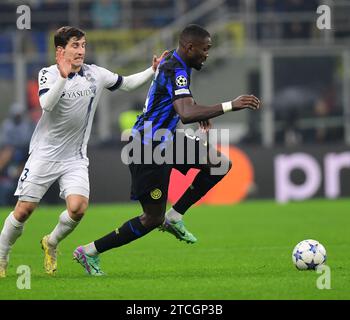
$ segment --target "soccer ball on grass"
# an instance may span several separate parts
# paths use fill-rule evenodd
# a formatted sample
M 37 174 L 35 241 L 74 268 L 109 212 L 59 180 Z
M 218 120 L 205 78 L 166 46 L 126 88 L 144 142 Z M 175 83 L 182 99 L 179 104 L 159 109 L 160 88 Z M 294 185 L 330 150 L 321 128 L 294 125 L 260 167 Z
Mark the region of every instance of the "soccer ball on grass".
M 298 243 L 295 247 L 293 251 L 292 256 L 293 263 L 297 269 L 302 270 L 315 270 L 319 266 L 325 263 L 327 257 L 326 254 L 326 250 L 324 246 L 316 240 L 308 239 L 309 240 L 304 240 Z

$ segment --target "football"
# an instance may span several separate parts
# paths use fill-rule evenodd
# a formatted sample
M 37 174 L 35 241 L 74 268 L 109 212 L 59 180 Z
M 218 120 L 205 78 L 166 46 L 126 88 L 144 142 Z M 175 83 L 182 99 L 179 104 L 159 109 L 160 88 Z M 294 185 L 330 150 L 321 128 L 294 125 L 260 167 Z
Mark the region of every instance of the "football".
M 326 250 L 324 246 L 319 242 L 315 240 L 309 239 L 308 240 L 304 240 L 298 243 L 295 247 L 292 254 L 292 260 L 297 269 L 302 270 L 315 270 L 319 266 L 325 263 L 327 257 L 326 254 Z

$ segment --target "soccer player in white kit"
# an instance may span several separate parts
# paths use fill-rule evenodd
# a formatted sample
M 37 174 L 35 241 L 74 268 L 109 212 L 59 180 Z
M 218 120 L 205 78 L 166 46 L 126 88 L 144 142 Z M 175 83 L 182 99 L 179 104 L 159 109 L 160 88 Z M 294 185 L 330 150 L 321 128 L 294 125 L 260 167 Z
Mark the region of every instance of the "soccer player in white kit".
M 59 222 L 51 233 L 43 237 L 41 242 L 44 253 L 44 267 L 47 274 L 54 274 L 57 268 L 56 250 L 58 243 L 72 232 L 82 218 L 88 206 L 89 196 L 89 183 L 87 149 L 87 145 L 96 108 L 104 88 L 112 91 L 118 89 L 125 91 L 129 91 L 139 87 L 151 79 L 160 61 L 166 53 L 165 51 L 158 59 L 155 55 L 151 67 L 139 73 L 124 77 L 98 66 L 84 64 L 85 50 L 86 41 L 84 32 L 74 27 L 62 27 L 56 31 L 54 42 L 56 50 L 56 64 L 40 70 L 38 78 L 40 103 L 43 110 L 42 115 L 32 136 L 29 151 L 29 157 L 26 163 L 15 193 L 18 197 L 18 201 L 14 209 L 5 220 L 0 236 L 0 277 L 5 277 L 11 247 L 22 233 L 24 224 L 49 188 L 57 180 L 60 187 L 60 195 L 66 202 L 66 208 L 59 217 Z

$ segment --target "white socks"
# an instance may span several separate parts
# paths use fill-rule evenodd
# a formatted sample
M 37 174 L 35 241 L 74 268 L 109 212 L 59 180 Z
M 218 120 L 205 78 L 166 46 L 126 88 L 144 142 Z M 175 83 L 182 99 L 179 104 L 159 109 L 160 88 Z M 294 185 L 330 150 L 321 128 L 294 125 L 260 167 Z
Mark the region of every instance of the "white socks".
M 84 246 L 83 245 L 85 253 L 90 256 L 95 256 L 99 254 L 99 253 L 96 248 L 94 242 L 92 242 L 88 244 Z
M 61 240 L 62 240 L 70 234 L 75 228 L 79 223 L 79 221 L 74 221 L 69 215 L 67 210 L 64 210 L 59 217 L 59 222 L 51 233 L 50 233 L 48 241 L 50 246 L 56 247 Z
M 179 213 L 175 210 L 172 208 L 168 210 L 166 214 L 166 218 L 172 222 L 176 222 L 182 220 L 183 216 L 183 215 Z
M 4 222 L 4 225 L 0 235 L 0 259 L 7 259 L 12 246 L 21 235 L 23 231 L 24 227 L 24 223 L 17 221 L 12 212 L 11 212 Z M 60 241 L 69 235 L 75 228 L 78 225 L 79 221 L 75 221 L 71 219 L 66 209 L 64 212 L 62 212 L 59 218 L 59 222 L 55 228 L 51 233 L 48 240 L 50 245 L 56 247 Z
M 24 225 L 25 224 L 18 221 L 17 221 L 13 214 L 13 212 L 11 212 L 4 222 L 4 225 L 0 235 L 0 259 L 8 259 L 8 255 L 12 246 L 18 238 L 19 238 L 23 231 Z

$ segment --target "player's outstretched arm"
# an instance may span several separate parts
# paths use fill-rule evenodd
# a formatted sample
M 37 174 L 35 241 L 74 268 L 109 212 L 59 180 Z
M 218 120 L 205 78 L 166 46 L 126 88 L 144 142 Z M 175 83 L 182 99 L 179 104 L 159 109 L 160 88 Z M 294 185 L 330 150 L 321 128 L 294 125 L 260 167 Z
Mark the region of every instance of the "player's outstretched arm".
M 140 87 L 150 80 L 154 74 L 153 68 L 149 66 L 149 68 L 141 72 L 127 76 L 123 76 L 123 81 L 121 85 L 120 86 L 120 90 L 124 91 L 129 92 L 136 89 Z
M 123 77 L 123 81 L 120 87 L 120 90 L 128 92 L 138 88 L 150 80 L 157 68 L 159 64 L 166 54 L 168 54 L 168 51 L 164 51 L 160 57 L 158 57 L 154 55 L 152 61 L 152 66 L 149 68 L 141 72 L 132 75 L 126 76 Z
M 260 105 L 259 99 L 252 95 L 242 95 L 231 101 L 222 103 L 210 106 L 199 105 L 195 103 L 192 97 L 187 97 L 178 99 L 173 102 L 174 109 L 180 115 L 181 121 L 185 124 L 204 121 L 221 115 L 226 112 L 242 110 L 248 108 L 254 110 L 259 109 Z

